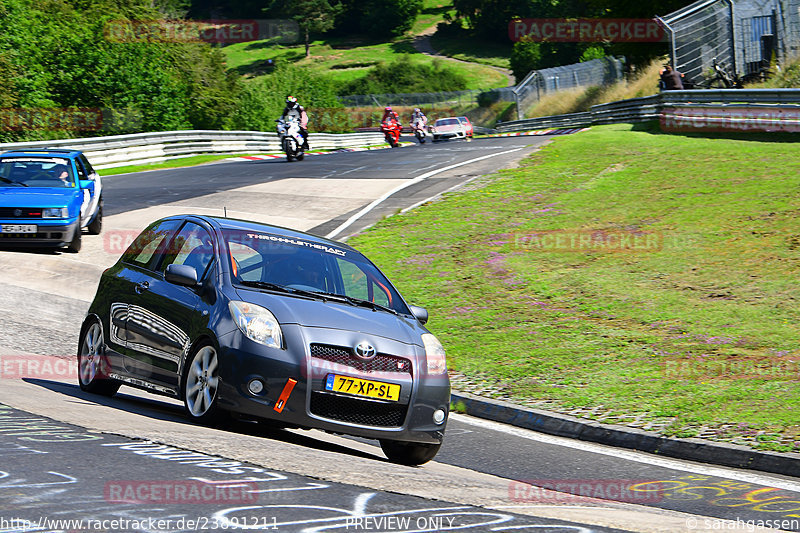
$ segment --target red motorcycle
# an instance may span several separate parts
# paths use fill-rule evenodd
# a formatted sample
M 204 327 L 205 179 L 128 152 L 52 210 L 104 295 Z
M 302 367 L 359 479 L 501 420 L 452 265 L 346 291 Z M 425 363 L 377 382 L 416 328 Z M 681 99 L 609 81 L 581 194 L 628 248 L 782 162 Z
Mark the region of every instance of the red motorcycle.
M 390 144 L 392 148 L 397 147 L 399 144 L 400 135 L 402 131 L 402 125 L 395 119 L 391 118 L 381 124 L 381 132 L 383 132 L 385 136 L 386 142 Z

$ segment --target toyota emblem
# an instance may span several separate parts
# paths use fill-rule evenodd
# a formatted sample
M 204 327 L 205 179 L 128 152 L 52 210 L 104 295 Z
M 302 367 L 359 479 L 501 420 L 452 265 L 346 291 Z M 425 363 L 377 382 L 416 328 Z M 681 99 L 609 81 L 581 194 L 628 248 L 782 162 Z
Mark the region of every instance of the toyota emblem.
M 15 209 L 13 212 L 14 216 L 16 217 L 20 217 L 22 214 L 22 210 L 20 209 Z
M 377 354 L 376 349 L 370 344 L 366 341 L 362 341 L 354 347 L 354 351 L 356 356 L 362 359 L 369 359 L 373 358 Z

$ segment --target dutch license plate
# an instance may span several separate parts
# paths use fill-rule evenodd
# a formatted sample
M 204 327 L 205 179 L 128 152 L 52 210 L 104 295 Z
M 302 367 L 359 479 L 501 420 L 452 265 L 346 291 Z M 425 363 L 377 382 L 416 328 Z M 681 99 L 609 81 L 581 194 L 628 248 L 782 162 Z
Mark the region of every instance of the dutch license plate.
M 37 233 L 37 225 L 28 225 L 8 224 L 4 224 L 0 226 L 0 232 L 5 233 Z
M 394 401 L 398 401 L 401 388 L 400 384 L 392 384 L 355 378 L 330 374 L 326 377 L 325 388 L 326 390 L 359 396 L 388 400 Z

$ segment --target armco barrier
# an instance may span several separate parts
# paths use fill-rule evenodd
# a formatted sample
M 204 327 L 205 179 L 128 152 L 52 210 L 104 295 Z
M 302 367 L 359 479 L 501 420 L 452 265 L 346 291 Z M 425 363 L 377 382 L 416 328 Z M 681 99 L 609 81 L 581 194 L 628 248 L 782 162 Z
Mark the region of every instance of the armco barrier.
M 570 128 L 604 124 L 641 122 L 660 119 L 663 109 L 679 107 L 688 110 L 693 108 L 726 110 L 734 114 L 735 110 L 745 108 L 780 109 L 785 111 L 795 109 L 800 110 L 800 89 L 718 89 L 716 90 L 698 90 L 666 91 L 656 95 L 597 105 L 587 112 L 519 120 L 498 123 L 495 128 L 501 132 L 520 131 L 547 128 Z
M 15 149 L 70 148 L 84 151 L 94 166 L 99 169 L 161 162 L 172 159 L 207 154 L 233 154 L 254 153 L 280 150 L 277 134 L 272 132 L 187 130 L 75 139 L 13 143 L 0 143 L 0 151 Z M 330 134 L 320 133 L 310 133 L 309 142 L 313 149 L 326 149 L 347 148 L 380 144 L 384 142 L 383 134 L 376 133 Z

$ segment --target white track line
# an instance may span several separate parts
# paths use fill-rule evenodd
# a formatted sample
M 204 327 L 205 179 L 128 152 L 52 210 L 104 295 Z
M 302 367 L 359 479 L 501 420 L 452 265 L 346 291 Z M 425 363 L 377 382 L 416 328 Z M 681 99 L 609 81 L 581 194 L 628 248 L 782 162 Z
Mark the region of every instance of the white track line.
M 346 221 L 326 236 L 328 239 L 333 238 L 384 201 L 401 190 L 418 183 L 434 175 L 468 164 L 493 157 L 521 150 L 523 148 L 518 148 L 479 157 L 444 167 L 425 173 L 402 184 L 389 191 L 375 200 L 353 215 Z
M 785 479 L 723 467 L 709 466 L 662 457 L 647 453 L 615 448 L 608 446 L 544 434 L 495 422 L 459 414 L 451 413 L 450 418 L 457 421 L 476 426 L 513 435 L 535 441 L 615 457 L 622 459 L 685 472 L 729 479 L 792 491 L 800 492 L 800 483 Z

